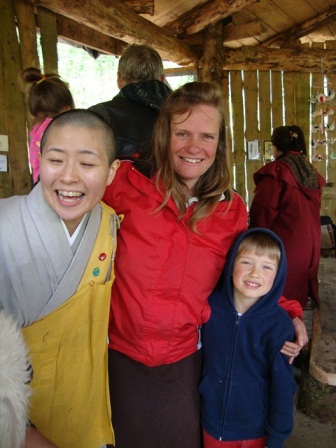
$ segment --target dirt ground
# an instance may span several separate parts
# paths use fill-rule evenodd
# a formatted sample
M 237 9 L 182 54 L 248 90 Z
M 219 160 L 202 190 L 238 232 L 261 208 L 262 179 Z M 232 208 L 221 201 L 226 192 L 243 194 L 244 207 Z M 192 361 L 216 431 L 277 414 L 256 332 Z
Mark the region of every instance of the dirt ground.
M 295 412 L 295 418 L 294 429 L 290 437 L 285 444 L 285 448 L 336 448 L 336 424 L 327 424 L 321 423 L 317 420 L 311 418 L 302 412 L 297 410 Z M 312 311 L 305 311 L 303 317 L 308 333 L 309 337 L 311 337 L 312 322 Z
M 295 416 L 295 423 L 293 432 L 290 438 L 285 442 L 285 448 L 336 448 L 336 425 L 331 425 L 323 424 L 311 418 L 299 411 L 296 411 Z

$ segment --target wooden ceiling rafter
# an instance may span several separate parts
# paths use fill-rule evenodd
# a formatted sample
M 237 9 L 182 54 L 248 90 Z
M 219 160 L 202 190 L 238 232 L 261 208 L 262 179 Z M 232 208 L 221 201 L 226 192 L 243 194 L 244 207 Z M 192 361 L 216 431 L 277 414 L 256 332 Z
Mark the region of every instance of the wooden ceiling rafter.
M 148 14 L 152 16 L 154 15 L 155 11 L 155 0 L 120 0 L 123 5 L 128 8 L 134 12 L 138 14 Z
M 204 30 L 211 24 L 214 24 L 227 17 L 259 1 L 260 0 L 214 0 L 214 1 L 204 4 L 200 7 L 197 7 L 182 16 L 177 20 L 166 25 L 165 28 L 171 30 L 175 36 L 183 37 L 192 35 Z
M 128 9 L 119 0 L 111 0 L 107 3 L 105 2 L 93 4 L 90 0 L 34 0 L 35 5 L 49 9 L 54 12 L 67 17 L 79 23 L 116 38 L 123 40 L 128 43 L 133 43 L 142 44 L 150 42 L 157 50 L 164 59 L 173 61 L 181 65 L 197 64 L 198 54 L 194 49 L 182 40 L 175 37 L 168 31 L 159 27 Z
M 88 46 L 102 52 L 119 55 L 127 43 L 148 43 L 157 49 L 163 59 L 172 61 L 191 70 L 198 66 L 201 51 L 200 46 L 189 44 L 191 38 L 202 34 L 198 32 L 192 36 L 188 36 L 185 40 L 181 37 L 175 37 L 170 30 L 158 26 L 140 16 L 131 9 L 141 2 L 133 0 L 104 0 L 97 2 L 86 0 L 31 0 L 36 5 L 49 9 L 58 15 L 58 19 L 60 34 L 68 40 Z M 332 25 L 336 16 L 336 5 L 327 11 L 290 29 L 285 31 L 262 44 L 232 49 L 227 48 L 224 69 L 258 70 L 258 64 L 268 71 L 277 66 L 277 70 L 290 70 L 291 63 L 286 58 L 285 54 L 290 54 L 289 60 L 301 59 L 300 50 L 296 53 L 290 53 L 290 49 L 282 47 L 283 52 L 278 54 L 274 53 L 275 42 L 285 42 L 287 47 L 292 42 L 298 42 L 299 38 L 308 34 L 322 26 Z M 209 24 L 209 20 L 230 22 L 231 16 L 224 17 L 224 10 L 231 13 L 234 7 L 236 11 L 258 2 L 260 0 L 234 0 L 220 1 L 216 0 L 205 4 L 187 16 L 195 19 L 196 12 L 205 11 L 211 12 L 214 5 L 223 4 L 220 16 L 209 13 L 202 26 Z M 259 20 L 245 22 L 246 32 L 244 36 L 244 24 L 234 25 L 235 31 L 234 38 L 253 38 L 253 29 L 256 34 L 265 32 Z M 315 71 L 317 66 L 316 55 L 312 53 L 312 67 L 306 64 L 306 60 L 309 50 L 305 48 L 302 54 L 302 64 L 297 62 L 291 67 L 296 67 L 293 71 Z M 226 39 L 230 39 L 230 35 L 227 29 L 230 25 L 223 27 L 223 46 Z M 179 22 L 187 25 L 185 14 Z M 333 67 L 334 54 L 330 54 L 331 60 L 330 67 Z M 92 37 L 83 42 L 85 35 Z M 98 43 L 92 47 L 92 42 Z M 260 56 L 266 58 L 264 62 Z M 253 62 L 253 53 L 256 58 Z
M 223 43 L 249 38 L 254 38 L 262 34 L 265 30 L 265 25 L 259 20 L 253 20 L 243 24 L 234 25 L 236 24 L 230 24 L 224 27 L 223 34 Z
M 66 17 L 56 14 L 57 28 L 59 37 L 64 39 L 78 46 L 84 46 L 96 50 L 100 53 L 107 54 L 111 54 L 115 56 L 120 56 L 127 43 L 123 41 L 102 33 L 92 28 L 90 28 Z
M 323 69 L 324 73 L 336 73 L 336 59 L 334 50 L 322 50 L 318 48 L 297 48 L 293 47 L 273 48 L 267 48 L 259 46 L 252 47 L 246 46 L 239 49 L 230 49 L 226 48 L 224 54 L 224 61 L 223 70 L 245 70 L 243 71 L 269 70 L 307 73 L 321 73 L 321 65 L 323 62 Z
M 261 46 L 266 47 L 281 47 L 284 43 L 288 44 L 288 42 L 295 41 L 301 38 L 310 34 L 323 26 L 327 26 L 335 21 L 336 15 L 336 6 L 330 8 L 325 12 L 315 17 L 297 25 L 267 40 L 260 44 Z

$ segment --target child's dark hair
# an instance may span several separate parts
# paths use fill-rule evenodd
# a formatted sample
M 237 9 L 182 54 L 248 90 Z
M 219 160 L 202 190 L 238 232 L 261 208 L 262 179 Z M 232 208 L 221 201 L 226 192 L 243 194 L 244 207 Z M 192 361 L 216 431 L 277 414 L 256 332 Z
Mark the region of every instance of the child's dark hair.
M 67 109 L 74 109 L 74 101 L 71 93 L 66 83 L 60 79 L 59 74 L 51 73 L 42 74 L 40 70 L 33 67 L 29 67 L 21 72 L 19 79 L 19 83 L 23 88 L 24 91 L 29 93 L 28 104 L 31 115 L 38 121 L 42 121 L 46 118 L 53 118 L 61 112 Z
M 304 155 L 307 153 L 306 148 L 305 138 L 302 130 L 299 126 L 293 125 L 291 126 L 280 126 L 274 129 L 271 138 L 272 143 L 279 151 L 283 152 L 294 151 L 299 152 Z

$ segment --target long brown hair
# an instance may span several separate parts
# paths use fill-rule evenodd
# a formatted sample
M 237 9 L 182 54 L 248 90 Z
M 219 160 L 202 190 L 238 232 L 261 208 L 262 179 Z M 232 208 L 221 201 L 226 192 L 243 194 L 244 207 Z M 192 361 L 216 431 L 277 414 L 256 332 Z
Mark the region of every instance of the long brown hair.
M 225 102 L 219 85 L 206 82 L 192 82 L 184 85 L 169 95 L 163 105 L 154 129 L 153 137 L 152 160 L 154 170 L 157 174 L 157 187 L 160 191 L 160 181 L 162 181 L 166 189 L 162 207 L 166 204 L 170 197 L 174 198 L 180 213 L 180 219 L 186 214 L 189 191 L 175 170 L 170 149 L 171 123 L 174 115 L 189 113 L 196 107 L 200 105 L 209 105 L 217 108 L 220 118 L 219 140 L 214 162 L 211 166 L 199 179 L 195 187 L 195 196 L 199 199 L 188 224 L 197 231 L 197 221 L 210 215 L 215 209 L 224 192 L 226 200 L 231 201 L 232 197 L 230 163 L 227 147 L 225 113 Z

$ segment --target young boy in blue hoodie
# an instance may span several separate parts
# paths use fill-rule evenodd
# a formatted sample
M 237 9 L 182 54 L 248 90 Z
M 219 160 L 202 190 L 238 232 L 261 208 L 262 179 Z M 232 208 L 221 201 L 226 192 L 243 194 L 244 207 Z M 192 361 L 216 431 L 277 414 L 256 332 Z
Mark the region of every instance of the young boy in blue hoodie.
M 296 388 L 292 367 L 287 357 L 280 352 L 285 341 L 295 341 L 295 334 L 293 324 L 287 313 L 277 304 L 283 290 L 287 272 L 286 256 L 281 240 L 270 230 L 262 228 L 254 228 L 246 231 L 238 236 L 230 250 L 220 283 L 209 299 L 211 310 L 211 317 L 203 328 L 204 365 L 203 378 L 199 389 L 202 400 L 202 422 L 205 448 L 283 448 L 285 439 L 289 437 L 293 427 L 293 398 Z

